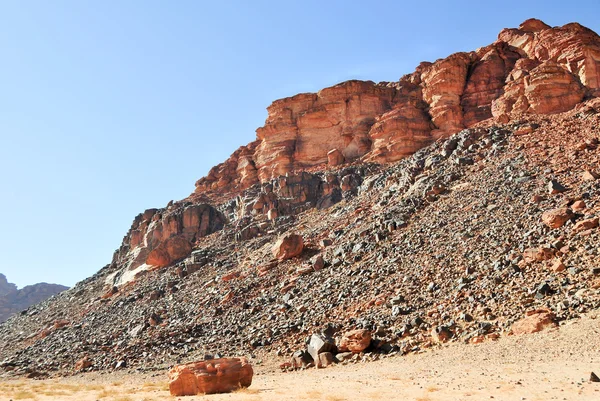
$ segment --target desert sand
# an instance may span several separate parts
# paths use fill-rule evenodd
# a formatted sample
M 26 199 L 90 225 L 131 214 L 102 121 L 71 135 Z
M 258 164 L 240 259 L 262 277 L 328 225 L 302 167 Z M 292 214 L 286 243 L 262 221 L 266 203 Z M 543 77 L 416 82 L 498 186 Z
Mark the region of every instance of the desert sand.
M 178 400 L 187 401 L 210 400 L 327 400 L 331 401 L 352 400 L 485 400 L 600 400 L 600 383 L 589 382 L 590 372 L 600 373 L 600 317 L 589 315 L 552 330 L 530 335 L 504 337 L 497 341 L 474 345 L 456 343 L 414 355 L 388 358 L 374 362 L 335 366 L 324 369 L 311 369 L 289 373 L 279 372 L 275 363 L 256 365 L 252 387 L 230 394 L 182 397 L 171 397 L 167 389 L 166 372 L 147 374 L 85 374 L 72 377 L 46 380 L 7 380 L 0 382 L 0 400 L 81 401 L 104 400 L 127 401 Z

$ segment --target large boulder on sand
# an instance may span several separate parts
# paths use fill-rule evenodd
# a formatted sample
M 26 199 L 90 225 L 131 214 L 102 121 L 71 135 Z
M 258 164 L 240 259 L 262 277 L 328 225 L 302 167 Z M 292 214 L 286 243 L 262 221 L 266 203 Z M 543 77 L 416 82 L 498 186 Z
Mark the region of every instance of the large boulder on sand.
M 169 372 L 169 388 L 171 396 L 179 396 L 205 394 L 228 393 L 243 387 L 248 387 L 252 384 L 253 371 L 252 367 L 245 357 L 239 358 L 226 358 L 214 359 L 174 366 Z

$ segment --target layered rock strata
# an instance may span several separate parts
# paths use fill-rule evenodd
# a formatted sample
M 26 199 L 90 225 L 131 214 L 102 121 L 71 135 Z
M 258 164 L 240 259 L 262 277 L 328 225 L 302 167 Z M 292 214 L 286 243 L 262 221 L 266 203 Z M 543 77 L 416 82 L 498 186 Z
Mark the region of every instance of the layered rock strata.
M 569 110 L 587 97 L 597 96 L 600 92 L 600 39 L 596 33 L 576 23 L 554 28 L 532 18 L 516 29 L 504 29 L 493 44 L 471 52 L 457 53 L 431 63 L 421 63 L 412 74 L 406 75 L 396 82 L 347 81 L 314 93 L 304 93 L 275 101 L 267 108 L 268 116 L 263 127 L 257 128 L 257 140 L 240 148 L 225 162 L 211 169 L 208 175 L 197 182 L 195 195 L 234 192 L 239 192 L 259 182 L 265 182 L 289 172 L 327 165 L 330 151 L 335 150 L 334 165 L 364 159 L 377 163 L 393 162 L 405 157 L 434 141 L 494 117 L 504 122 L 524 114 L 552 114 Z

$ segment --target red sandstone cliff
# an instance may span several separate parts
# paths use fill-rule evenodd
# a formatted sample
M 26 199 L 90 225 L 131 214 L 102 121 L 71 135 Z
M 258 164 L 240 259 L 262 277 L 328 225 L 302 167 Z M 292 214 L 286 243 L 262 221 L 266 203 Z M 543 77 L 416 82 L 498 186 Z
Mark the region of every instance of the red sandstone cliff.
M 522 114 L 551 114 L 571 109 L 585 98 L 600 94 L 600 37 L 592 31 L 576 23 L 553 28 L 538 20 L 530 19 L 516 29 L 504 29 L 493 44 L 468 53 L 457 53 L 431 63 L 421 63 L 414 72 L 401 78 L 398 82 L 377 84 L 370 81 L 348 81 L 322 90 L 317 93 L 305 93 L 274 101 L 268 108 L 268 117 L 263 127 L 257 128 L 257 140 L 240 148 L 225 162 L 214 167 L 207 176 L 197 181 L 195 195 L 239 191 L 289 172 L 325 165 L 330 151 L 335 150 L 334 164 L 361 159 L 381 163 L 397 161 L 436 140 L 491 118 L 507 121 Z
M 257 129 L 257 139 L 235 151 L 226 161 L 212 168 L 207 176 L 196 182 L 196 190 L 189 198 L 161 209 L 150 209 L 136 218 L 120 249 L 114 255 L 113 264 L 117 269 L 108 282 L 117 284 L 130 281 L 139 273 L 152 268 L 168 266 L 189 256 L 199 239 L 220 230 L 230 222 L 239 228 L 240 239 L 250 239 L 266 228 L 259 224 L 247 224 L 245 217 L 258 215 L 269 221 L 309 204 L 312 208 L 333 204 L 342 199 L 341 192 L 356 188 L 360 181 L 352 171 L 337 170 L 324 178 L 301 172 L 339 166 L 351 162 L 388 163 L 398 161 L 437 140 L 490 119 L 505 123 L 527 114 L 551 114 L 570 110 L 585 99 L 600 95 L 600 36 L 575 22 L 553 29 L 537 19 L 526 20 L 518 29 L 503 29 L 496 42 L 471 52 L 457 53 L 431 63 L 423 62 L 414 71 L 395 82 L 347 81 L 314 93 L 305 93 L 274 101 L 268 108 L 268 116 L 264 126 Z M 257 183 L 264 184 L 261 193 L 248 192 L 240 198 L 234 198 Z

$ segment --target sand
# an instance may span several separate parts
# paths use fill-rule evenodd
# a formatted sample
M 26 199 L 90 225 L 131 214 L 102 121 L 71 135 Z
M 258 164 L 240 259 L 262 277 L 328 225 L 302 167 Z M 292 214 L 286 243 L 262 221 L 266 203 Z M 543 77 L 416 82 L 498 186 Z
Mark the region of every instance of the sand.
M 600 383 L 589 382 L 590 372 L 600 373 L 600 317 L 589 315 L 550 331 L 524 336 L 511 336 L 477 345 L 453 344 L 414 355 L 388 358 L 374 362 L 335 366 L 324 369 L 311 369 L 284 374 L 275 368 L 275 361 L 267 365 L 256 365 L 253 384 L 250 388 L 229 394 L 183 397 L 171 397 L 167 391 L 166 372 L 150 374 L 87 374 L 66 378 L 46 380 L 0 380 L 0 400 L 38 400 L 67 401 L 74 400 L 137 401 L 180 400 L 185 401 L 212 400 L 327 400 L 331 401 L 354 400 L 526 400 L 600 400 Z

